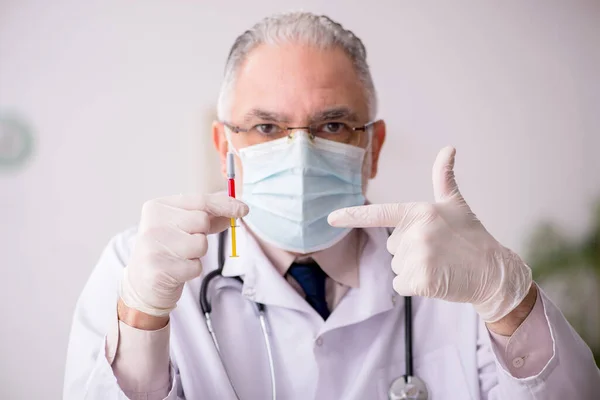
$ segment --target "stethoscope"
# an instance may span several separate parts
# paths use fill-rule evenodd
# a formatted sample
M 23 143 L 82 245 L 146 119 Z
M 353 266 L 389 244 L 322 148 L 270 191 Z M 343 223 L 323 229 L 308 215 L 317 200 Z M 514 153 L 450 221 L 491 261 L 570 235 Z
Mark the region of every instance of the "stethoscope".
M 405 305 L 404 309 L 405 321 L 405 366 L 406 374 L 394 380 L 391 384 L 388 393 L 388 400 L 428 400 L 428 394 L 427 387 L 423 380 L 413 375 L 412 310 L 412 297 L 404 297 Z M 199 297 L 200 306 L 205 317 L 206 325 L 218 354 L 222 365 L 231 387 L 237 399 L 241 400 L 224 363 L 219 345 L 211 319 L 212 305 L 208 298 L 208 288 L 212 280 L 216 277 L 221 276 L 225 262 L 225 236 L 228 231 L 224 231 L 219 234 L 218 251 L 218 268 L 208 273 L 202 281 Z M 274 362 L 266 315 L 266 307 L 263 303 L 255 302 L 268 359 L 271 383 L 271 399 L 276 400 L 277 396 Z M 238 282 L 243 283 L 241 277 L 234 277 Z

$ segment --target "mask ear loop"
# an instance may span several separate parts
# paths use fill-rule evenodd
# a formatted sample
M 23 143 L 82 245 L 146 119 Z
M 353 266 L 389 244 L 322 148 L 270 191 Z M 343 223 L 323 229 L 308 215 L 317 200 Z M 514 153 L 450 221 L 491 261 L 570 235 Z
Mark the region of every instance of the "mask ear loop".
M 366 159 L 365 161 L 366 167 L 370 172 L 372 165 L 372 140 L 374 132 L 374 124 L 372 124 L 367 127 L 366 132 L 368 136 L 368 141 L 367 145 L 365 149 L 365 155 Z

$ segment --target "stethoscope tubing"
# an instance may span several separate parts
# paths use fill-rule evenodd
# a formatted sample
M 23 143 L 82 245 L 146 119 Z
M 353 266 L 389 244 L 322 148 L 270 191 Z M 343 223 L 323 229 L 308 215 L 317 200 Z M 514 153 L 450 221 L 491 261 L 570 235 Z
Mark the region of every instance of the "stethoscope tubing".
M 220 358 L 222 357 L 221 351 L 211 318 L 212 309 L 212 305 L 208 298 L 208 289 L 211 281 L 215 278 L 222 275 L 223 268 L 225 264 L 225 236 L 228 231 L 224 231 L 219 234 L 218 249 L 218 268 L 208 273 L 202 281 L 199 296 L 199 302 L 206 321 L 207 327 Z M 404 296 L 405 340 L 405 370 L 404 381 L 408 384 L 414 376 L 413 372 L 413 329 L 412 306 L 412 298 L 408 296 Z M 255 302 L 257 309 L 264 341 L 268 357 L 271 381 L 272 393 L 272 399 L 276 400 L 276 385 L 274 361 L 269 334 L 268 324 L 266 318 L 266 308 L 264 304 Z M 240 399 L 233 383 L 224 363 L 222 363 L 231 387 L 237 399 Z M 244 283 L 240 277 L 232 277 L 242 283 Z

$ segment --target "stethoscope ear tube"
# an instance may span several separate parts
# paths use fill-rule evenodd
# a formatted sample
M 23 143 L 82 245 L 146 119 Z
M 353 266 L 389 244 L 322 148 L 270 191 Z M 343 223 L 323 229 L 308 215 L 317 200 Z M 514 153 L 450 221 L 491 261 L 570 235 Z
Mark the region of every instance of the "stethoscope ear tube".
M 388 393 L 388 400 L 428 400 L 428 390 L 426 384 L 420 378 L 413 376 L 413 345 L 412 338 L 413 328 L 412 324 L 413 320 L 412 315 L 412 298 L 404 296 L 405 332 L 405 375 L 394 380 L 390 386 Z
M 232 380 L 222 359 L 221 350 L 211 318 L 212 306 L 208 294 L 208 288 L 211 282 L 214 278 L 222 275 L 225 262 L 224 247 L 227 231 L 224 231 L 219 234 L 218 253 L 218 268 L 210 272 L 203 278 L 200 289 L 199 302 L 206 321 L 207 328 L 210 334 L 228 380 L 233 391 L 236 399 L 240 399 Z M 271 388 L 272 400 L 276 400 L 277 394 L 276 389 L 275 368 L 272 350 L 269 335 L 270 334 L 265 314 L 266 310 L 265 304 L 260 303 L 256 303 L 258 314 L 268 357 L 269 365 L 269 371 L 271 379 Z M 243 280 L 239 277 L 233 277 L 242 284 Z
M 212 311 L 212 307 L 211 303 L 208 299 L 208 286 L 215 276 L 221 275 L 225 262 L 224 249 L 227 230 L 223 230 L 225 231 L 219 233 L 218 244 L 218 268 L 210 272 L 206 275 L 202 281 L 201 286 L 199 301 L 202 311 L 204 315 L 210 314 Z
M 406 376 L 413 376 L 413 356 L 412 352 L 413 348 L 412 337 L 413 330 L 412 323 L 412 298 L 404 296 L 405 316 L 405 350 L 406 348 L 405 366 Z
M 202 311 L 204 315 L 209 315 L 212 311 L 212 307 L 211 303 L 208 299 L 208 286 L 212 279 L 217 276 L 221 274 L 221 268 L 210 272 L 206 275 L 202 281 L 199 299 L 200 304 Z

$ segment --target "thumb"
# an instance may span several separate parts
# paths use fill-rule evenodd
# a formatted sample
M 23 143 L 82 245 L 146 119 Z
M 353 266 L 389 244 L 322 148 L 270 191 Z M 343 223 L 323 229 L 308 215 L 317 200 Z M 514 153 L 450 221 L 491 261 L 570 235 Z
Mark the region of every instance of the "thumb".
M 440 202 L 450 200 L 463 200 L 456 182 L 454 172 L 453 170 L 455 162 L 456 149 L 450 145 L 440 150 L 434 163 L 432 173 L 433 189 L 436 202 Z

